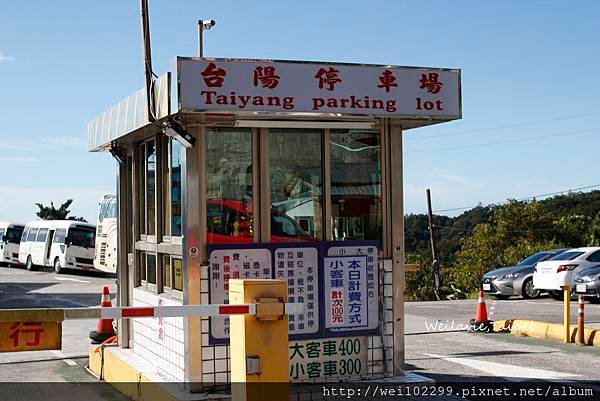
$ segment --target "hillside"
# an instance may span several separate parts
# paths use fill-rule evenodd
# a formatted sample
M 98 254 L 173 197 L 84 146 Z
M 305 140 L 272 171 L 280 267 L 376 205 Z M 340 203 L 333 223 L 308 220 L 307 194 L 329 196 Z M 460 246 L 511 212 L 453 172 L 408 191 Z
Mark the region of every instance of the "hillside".
M 499 265 L 511 265 L 529 254 L 546 246 L 574 247 L 599 244 L 600 238 L 600 191 L 555 196 L 544 200 L 526 202 L 510 201 L 506 204 L 491 206 L 478 206 L 455 217 L 434 215 L 435 234 L 443 281 L 448 285 L 461 288 L 464 295 L 477 289 L 477 277 L 480 269 L 488 270 Z M 431 255 L 427 214 L 410 214 L 405 216 L 405 244 L 408 262 L 421 262 L 422 272 L 407 274 L 407 299 L 431 299 L 433 295 L 431 284 Z M 486 248 L 495 239 L 504 244 L 490 254 Z M 484 255 L 488 252 L 483 261 L 475 262 L 480 255 Z M 461 270 L 462 278 L 457 279 L 457 270 Z M 481 266 L 469 266 L 476 263 Z M 463 279 L 471 276 L 467 281 Z

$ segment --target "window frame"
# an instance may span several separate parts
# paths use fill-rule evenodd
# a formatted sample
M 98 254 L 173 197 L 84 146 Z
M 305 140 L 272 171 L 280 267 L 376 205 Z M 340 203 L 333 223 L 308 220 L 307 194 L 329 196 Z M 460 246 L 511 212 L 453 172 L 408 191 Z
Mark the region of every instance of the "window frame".
M 171 237 L 170 227 L 165 227 L 168 220 L 165 214 L 171 204 L 171 159 L 172 139 L 160 133 L 136 143 L 134 149 L 138 159 L 135 164 L 138 171 L 133 175 L 134 183 L 137 193 L 136 205 L 138 209 L 135 213 L 139 233 L 133 244 L 135 270 L 135 287 L 140 288 L 157 295 L 166 295 L 183 301 L 183 292 L 164 286 L 163 277 L 165 266 L 164 259 L 168 257 L 172 267 L 172 259 L 181 259 L 181 249 L 182 237 Z M 149 216 L 147 207 L 148 203 L 148 150 L 153 144 L 155 155 L 154 226 L 154 234 L 149 234 L 148 226 Z M 154 258 L 155 264 L 155 275 L 149 278 L 149 258 Z M 174 274 L 171 266 L 171 287 L 173 284 Z M 185 159 L 182 154 L 182 167 L 184 167 Z

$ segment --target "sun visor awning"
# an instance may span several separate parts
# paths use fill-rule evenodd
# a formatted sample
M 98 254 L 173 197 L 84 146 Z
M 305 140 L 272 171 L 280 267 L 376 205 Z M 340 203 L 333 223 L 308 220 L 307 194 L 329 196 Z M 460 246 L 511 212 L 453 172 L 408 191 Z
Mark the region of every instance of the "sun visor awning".
M 142 88 L 113 106 L 87 124 L 88 148 L 91 151 L 105 151 L 109 149 L 111 142 L 149 124 L 150 124 L 147 111 L 146 90 Z M 159 120 L 171 114 L 171 73 L 169 72 L 162 75 L 155 80 L 153 87 L 155 107 L 155 118 Z

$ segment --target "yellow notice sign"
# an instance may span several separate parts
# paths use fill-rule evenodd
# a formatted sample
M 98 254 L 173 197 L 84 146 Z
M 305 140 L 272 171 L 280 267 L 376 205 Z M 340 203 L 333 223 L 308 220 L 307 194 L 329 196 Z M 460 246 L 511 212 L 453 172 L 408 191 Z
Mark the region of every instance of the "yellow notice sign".
M 61 349 L 62 331 L 62 322 L 0 322 L 0 352 L 13 352 L 24 351 L 47 350 L 57 350 Z

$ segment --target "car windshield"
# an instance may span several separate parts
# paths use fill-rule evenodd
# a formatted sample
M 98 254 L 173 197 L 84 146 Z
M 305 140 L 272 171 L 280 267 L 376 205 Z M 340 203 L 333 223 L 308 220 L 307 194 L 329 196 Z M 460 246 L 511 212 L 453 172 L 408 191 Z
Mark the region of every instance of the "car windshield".
M 72 245 L 76 246 L 80 246 L 88 248 L 94 248 L 95 242 L 95 231 L 92 229 L 75 228 L 71 228 L 68 232 L 68 237 Z
M 98 222 L 100 223 L 106 218 L 117 218 L 117 201 L 116 197 L 109 197 L 111 198 L 106 198 L 102 200 L 98 217 Z
M 551 260 L 566 261 L 573 260 L 582 255 L 585 252 L 572 251 L 568 251 L 557 255 L 550 259 Z
M 22 234 L 24 229 L 23 227 L 9 227 L 6 233 L 8 242 L 10 243 L 19 244 L 21 239 Z
M 518 263 L 518 265 L 533 265 L 537 263 L 546 257 L 548 254 L 544 252 L 540 252 L 529 256 Z

